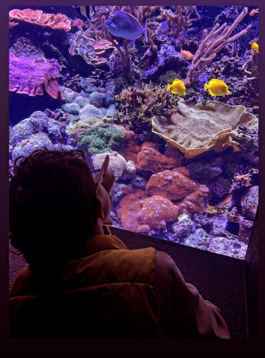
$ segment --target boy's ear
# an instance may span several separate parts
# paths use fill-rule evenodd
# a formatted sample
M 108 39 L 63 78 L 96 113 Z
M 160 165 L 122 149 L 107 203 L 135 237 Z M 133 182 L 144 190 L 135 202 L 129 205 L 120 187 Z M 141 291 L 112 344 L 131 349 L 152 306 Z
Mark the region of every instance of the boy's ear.
M 103 203 L 101 199 L 102 198 L 96 197 L 97 203 L 97 217 L 100 218 L 104 219 L 105 217 L 103 207 Z

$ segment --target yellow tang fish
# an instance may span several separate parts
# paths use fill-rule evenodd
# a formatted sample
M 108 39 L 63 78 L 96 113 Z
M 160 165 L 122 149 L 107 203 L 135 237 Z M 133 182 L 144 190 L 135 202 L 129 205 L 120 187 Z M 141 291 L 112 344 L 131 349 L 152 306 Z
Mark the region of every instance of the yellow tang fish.
M 252 50 L 258 54 L 259 54 L 259 45 L 255 42 L 253 42 L 251 46 L 251 50 Z
M 171 93 L 181 95 L 186 95 L 185 91 L 186 89 L 184 84 L 181 80 L 177 79 L 175 79 L 171 85 L 169 84 L 167 84 L 167 89 L 168 91 L 171 87 Z
M 222 81 L 217 79 L 214 79 L 210 80 L 209 84 L 205 83 L 204 87 L 204 91 L 208 89 L 210 94 L 213 96 L 222 96 L 231 93 L 228 89 L 228 88 L 225 82 Z

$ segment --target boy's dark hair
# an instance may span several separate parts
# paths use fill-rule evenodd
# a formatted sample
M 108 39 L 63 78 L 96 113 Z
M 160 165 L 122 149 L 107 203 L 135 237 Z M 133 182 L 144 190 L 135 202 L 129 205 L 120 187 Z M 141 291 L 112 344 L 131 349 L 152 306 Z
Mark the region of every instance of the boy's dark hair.
M 27 262 L 34 266 L 51 265 L 57 265 L 67 260 L 77 247 L 89 237 L 91 229 L 89 223 L 90 218 L 93 214 L 94 193 L 95 185 L 91 172 L 82 151 L 78 150 L 66 151 L 59 151 L 43 149 L 38 149 L 29 156 L 17 158 L 15 162 L 14 172 L 10 181 L 10 206 L 9 225 L 11 244 L 22 253 Z

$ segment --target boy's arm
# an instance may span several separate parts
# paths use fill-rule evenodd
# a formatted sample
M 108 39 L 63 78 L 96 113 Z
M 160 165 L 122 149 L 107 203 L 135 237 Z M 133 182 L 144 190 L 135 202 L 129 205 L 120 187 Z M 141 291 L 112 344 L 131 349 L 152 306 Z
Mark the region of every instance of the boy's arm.
M 163 252 L 156 251 L 156 268 L 155 272 L 156 276 L 156 295 L 158 306 L 158 310 L 161 318 L 160 321 L 168 338 L 214 338 L 227 339 L 231 337 L 227 326 L 223 318 L 220 313 L 220 309 L 210 302 L 202 298 L 196 287 L 189 283 L 186 283 L 180 271 L 171 257 Z

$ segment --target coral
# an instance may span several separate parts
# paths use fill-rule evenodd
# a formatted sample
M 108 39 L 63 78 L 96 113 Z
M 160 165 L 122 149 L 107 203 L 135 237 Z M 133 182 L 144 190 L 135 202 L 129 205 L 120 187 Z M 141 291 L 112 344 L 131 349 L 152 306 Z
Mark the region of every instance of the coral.
M 119 153 L 124 156 L 126 160 L 132 160 L 135 164 L 137 161 L 137 156 L 141 149 L 141 146 L 137 144 L 137 136 L 135 135 L 134 134 L 131 138 L 123 143 L 122 144 L 120 148 Z
M 247 112 L 244 106 L 230 106 L 218 101 L 207 101 L 206 103 L 190 104 L 186 105 L 179 99 L 178 106 L 178 110 L 173 113 L 170 119 L 156 115 L 152 117 L 152 132 L 163 138 L 169 143 L 179 149 L 184 153 L 186 158 L 193 158 L 200 154 L 210 150 L 215 150 L 215 152 L 222 152 L 230 146 L 232 146 L 234 151 L 240 151 L 237 143 L 232 140 L 231 136 L 239 125 L 246 127 L 250 127 L 259 121 L 256 116 Z
M 134 90 L 130 87 L 126 88 L 119 94 L 114 97 L 118 105 L 117 112 L 115 118 L 118 123 L 128 124 L 130 129 L 133 129 L 137 133 L 142 133 L 146 129 L 150 130 L 151 126 L 151 117 L 157 114 L 160 115 L 171 115 L 177 108 L 178 100 L 177 96 L 173 96 L 168 90 L 158 85 L 154 86 L 151 84 L 143 84 L 141 88 L 138 92 L 140 92 L 145 96 L 132 96 Z
M 210 244 L 207 250 L 215 253 L 232 257 L 243 260 L 245 257 L 246 252 L 247 248 L 247 245 L 237 240 L 228 240 L 227 238 L 223 237 L 216 237 L 212 239 L 211 238 Z
M 259 162 L 259 157 L 258 153 L 259 147 L 259 136 L 258 123 L 257 121 L 256 125 L 246 128 L 243 126 L 238 126 L 237 130 L 236 131 L 233 135 L 233 139 L 237 142 L 242 154 L 242 157 L 247 160 L 254 164 L 258 164 Z
M 140 203 L 145 199 L 147 199 L 147 195 L 146 192 L 139 189 L 137 189 L 133 191 L 128 191 L 127 195 L 120 201 L 119 205 L 120 207 L 117 212 L 118 218 L 119 218 L 124 229 L 134 232 L 149 232 L 150 230 L 149 225 L 140 225 L 137 218 L 137 214 L 141 211 L 142 207 Z
M 199 186 L 194 182 L 179 172 L 175 170 L 170 171 L 166 169 L 165 171 L 152 175 L 147 183 L 146 190 L 149 195 L 158 195 L 162 197 L 166 198 L 170 200 L 177 200 L 184 199 L 188 195 L 198 190 Z
M 178 158 L 168 157 L 162 154 L 156 149 L 156 145 L 150 142 L 146 142 L 142 145 L 140 153 L 137 156 L 137 161 L 136 168 L 139 170 L 151 171 L 153 173 L 157 173 L 162 171 L 166 169 L 171 169 L 171 168 L 180 166 L 180 162 Z
M 21 56 L 30 57 L 41 58 L 39 57 L 45 58 L 44 52 L 27 38 L 23 37 L 21 37 L 16 40 L 16 42 L 10 47 L 9 51 L 11 52 L 17 57 Z
M 149 198 L 145 199 L 140 202 L 140 205 L 142 205 L 142 209 L 138 212 L 137 217 L 139 223 L 143 225 L 148 226 L 151 228 L 161 228 L 166 229 L 166 223 L 177 219 L 178 215 L 178 211 L 176 206 L 169 200 L 165 198 L 156 195 Z
M 179 213 L 180 214 L 184 213 L 188 215 L 190 215 L 194 213 L 203 213 L 206 211 L 205 198 L 208 193 L 208 189 L 206 186 L 202 185 L 199 188 L 199 189 L 188 195 L 177 205 Z
M 208 248 L 212 238 L 201 228 L 198 228 L 192 233 L 184 240 L 184 244 L 187 246 L 189 246 L 197 248 L 204 250 L 208 250 Z
M 73 20 L 72 25 L 73 26 L 75 26 L 81 29 L 83 26 L 84 25 L 82 20 L 78 18 L 77 18 Z
M 125 133 L 119 130 L 113 126 L 109 124 L 100 124 L 96 126 L 85 130 L 81 132 L 78 136 L 78 141 L 77 145 L 78 149 L 82 149 L 86 150 L 89 154 L 93 154 L 106 152 L 111 149 L 114 150 L 118 149 L 119 145 L 121 144 L 124 139 Z
M 15 91 L 18 93 L 26 94 L 30 96 L 43 95 L 43 87 L 50 96 L 56 99 L 58 98 L 58 94 L 60 94 L 61 98 L 64 99 L 63 95 L 56 80 L 57 77 L 59 77 L 59 73 L 60 67 L 58 63 L 55 59 L 47 60 L 40 58 L 33 58 L 21 56 L 17 58 L 13 53 L 9 53 L 9 91 Z
M 234 30 L 242 19 L 246 16 L 249 8 L 245 7 L 239 16 L 235 20 L 231 26 L 229 26 L 225 23 L 221 26 L 217 23 L 210 32 L 211 33 L 207 34 L 207 28 L 204 32 L 204 38 L 200 44 L 198 49 L 194 55 L 193 59 L 186 78 L 184 82 L 188 87 L 193 80 L 197 79 L 200 73 L 205 67 L 205 66 L 213 61 L 219 51 L 223 49 L 227 44 L 233 42 L 243 35 L 251 28 L 252 24 L 249 24 L 246 28 L 235 35 L 231 37 L 229 37 Z
M 14 9 L 9 12 L 9 19 L 12 20 L 14 19 L 27 22 L 45 27 L 49 27 L 53 29 L 61 29 L 67 31 L 71 30 L 71 22 L 67 17 L 67 16 L 60 13 L 56 15 L 52 14 L 44 14 L 42 10 L 37 10 L 35 11 L 31 9 L 27 9 L 23 10 Z
M 166 20 L 168 28 L 164 30 L 160 30 L 160 32 L 168 36 L 171 36 L 175 38 L 183 38 L 187 37 L 187 33 L 193 30 L 191 27 L 194 21 L 201 20 L 197 10 L 196 6 L 177 6 L 174 13 L 170 10 L 160 8 L 160 15 L 155 20 L 160 21 Z M 197 18 L 190 18 L 194 14 Z

